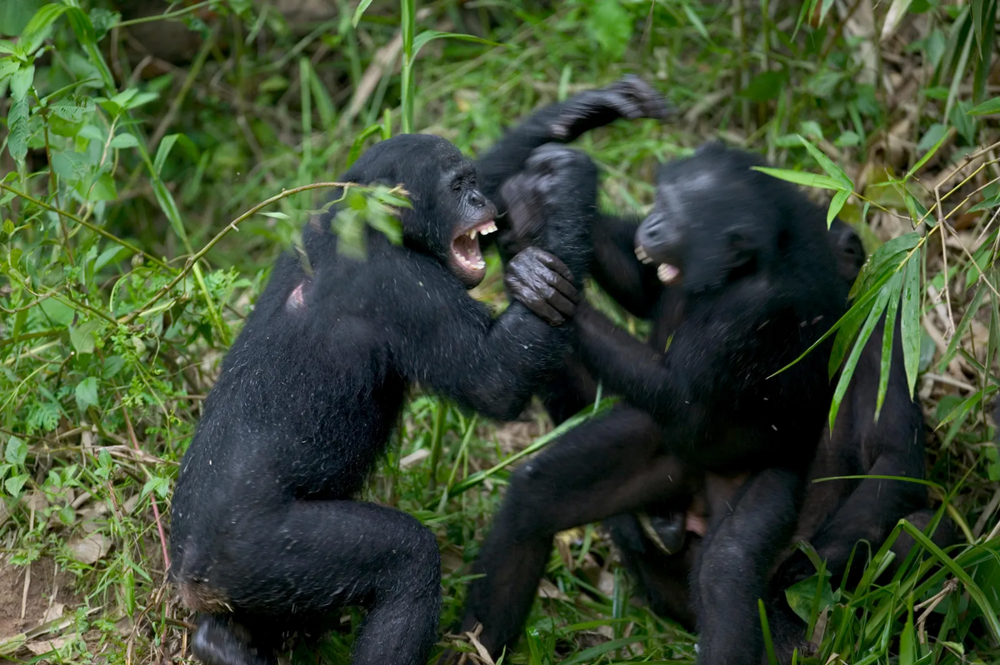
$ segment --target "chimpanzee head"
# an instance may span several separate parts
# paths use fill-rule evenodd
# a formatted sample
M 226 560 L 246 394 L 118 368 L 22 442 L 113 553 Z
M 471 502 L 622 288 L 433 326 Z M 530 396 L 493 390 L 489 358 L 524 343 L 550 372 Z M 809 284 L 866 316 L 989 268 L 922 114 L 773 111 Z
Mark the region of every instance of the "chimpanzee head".
M 750 168 L 764 164 L 759 158 L 743 151 L 729 148 L 720 143 L 710 143 L 701 147 L 691 156 L 661 166 L 658 175 L 654 210 L 640 225 L 635 236 L 636 254 L 644 262 L 658 264 L 658 276 L 664 284 L 678 283 L 689 293 L 715 288 L 741 277 L 773 267 L 781 255 L 782 247 L 788 240 L 790 215 L 783 205 L 788 197 L 802 197 L 785 183 Z
M 408 191 L 412 209 L 400 210 L 404 245 L 412 250 L 435 257 L 449 268 L 468 289 L 480 284 L 485 274 L 485 265 L 477 236 L 495 232 L 496 207 L 478 190 L 475 166 L 449 141 L 432 135 L 404 134 L 380 142 L 365 152 L 345 175 L 345 180 L 366 184 L 380 181 L 392 185 L 400 184 Z

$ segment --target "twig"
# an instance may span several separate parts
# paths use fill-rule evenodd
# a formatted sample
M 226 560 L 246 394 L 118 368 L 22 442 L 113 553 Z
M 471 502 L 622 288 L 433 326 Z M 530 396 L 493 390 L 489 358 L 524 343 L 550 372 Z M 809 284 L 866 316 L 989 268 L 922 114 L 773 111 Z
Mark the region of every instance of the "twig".
M 233 230 L 237 230 L 238 224 L 273 203 L 298 193 L 315 189 L 341 187 L 346 191 L 350 188 L 361 186 L 356 183 L 322 182 L 298 187 L 284 191 L 256 205 L 232 221 L 209 241 L 200 251 L 188 258 L 180 272 L 167 284 L 163 287 L 141 307 L 122 319 L 120 323 L 126 325 L 130 323 L 136 318 L 147 310 L 173 288 L 189 273 L 196 263 L 204 257 L 223 237 Z
M 172 270 L 166 263 L 147 253 L 138 247 L 127 242 L 97 226 L 69 212 L 62 210 L 0 182 L 0 189 L 8 191 L 16 196 L 58 215 L 62 215 L 92 231 L 142 256 L 147 260 L 163 269 Z
M 162 524 L 157 501 L 155 497 L 155 492 L 150 492 L 151 503 L 160 540 L 165 566 L 165 570 L 169 570 L 170 566 L 170 560 L 167 548 L 165 533 Z M 122 409 L 130 440 L 137 453 L 141 456 L 143 451 L 140 449 L 128 411 L 123 402 Z M 137 460 L 139 464 L 145 468 L 142 462 Z

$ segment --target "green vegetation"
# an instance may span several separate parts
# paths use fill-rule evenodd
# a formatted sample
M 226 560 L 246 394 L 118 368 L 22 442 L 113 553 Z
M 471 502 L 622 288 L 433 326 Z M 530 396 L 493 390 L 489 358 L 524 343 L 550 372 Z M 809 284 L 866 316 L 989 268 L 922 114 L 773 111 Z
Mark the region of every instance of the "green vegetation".
M 924 545 L 886 587 L 871 584 L 880 556 L 856 590 L 814 580 L 795 591 L 815 627 L 816 663 L 993 663 L 1000 659 L 999 461 L 988 413 L 1000 376 L 1000 267 L 996 265 L 1000 198 L 1000 80 L 997 73 L 996 0 L 770 1 L 659 0 L 516 2 L 290 0 L 178 2 L 0 0 L 0 376 L 0 656 L 23 662 L 159 663 L 187 658 L 186 613 L 165 583 L 164 529 L 173 479 L 219 365 L 279 252 L 289 246 L 327 184 L 371 142 L 411 128 L 448 137 L 468 154 L 477 154 L 499 136 L 504 126 L 542 104 L 634 71 L 668 94 L 680 110 L 673 123 L 619 123 L 579 142 L 603 167 L 606 205 L 639 209 L 650 204 L 654 166 L 714 136 L 764 152 L 778 166 L 860 229 L 873 256 L 856 288 L 857 307 L 841 326 L 838 358 L 853 366 L 851 339 L 890 306 L 902 318 L 907 373 L 934 429 L 928 441 L 930 494 L 961 526 L 964 544 L 946 552 Z M 457 618 L 466 581 L 462 564 L 471 560 L 506 484 L 506 462 L 552 428 L 537 409 L 531 421 L 496 427 L 427 396 L 414 395 L 386 461 L 365 496 L 415 514 L 437 533 L 444 559 L 444 627 Z M 597 527 L 561 534 L 521 648 L 508 662 L 581 663 L 693 661 L 694 638 L 630 601 L 632 589 Z M 341 630 L 322 642 L 309 662 L 345 662 L 358 612 L 346 612 Z M 477 298 L 503 303 L 496 256 Z M 356 192 L 357 221 L 389 199 Z M 645 327 L 617 314 L 640 335 Z M 942 627 L 926 630 L 932 613 Z

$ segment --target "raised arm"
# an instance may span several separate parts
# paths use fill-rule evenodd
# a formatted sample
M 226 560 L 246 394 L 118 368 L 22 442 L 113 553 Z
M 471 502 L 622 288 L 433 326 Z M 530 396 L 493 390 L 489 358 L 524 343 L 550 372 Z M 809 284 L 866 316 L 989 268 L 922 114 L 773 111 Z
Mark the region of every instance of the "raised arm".
M 606 125 L 620 118 L 629 119 L 650 118 L 665 119 L 670 111 L 663 97 L 638 77 L 628 76 L 604 88 L 585 91 L 563 102 L 544 107 L 511 129 L 476 162 L 481 188 L 486 197 L 495 202 L 502 213 L 506 210 L 500 196 L 500 188 L 506 180 L 522 170 L 526 161 L 535 149 L 546 143 L 570 143 L 587 131 Z
M 662 293 L 663 286 L 657 278 L 655 266 L 641 263 L 637 258 L 634 249 L 634 238 L 639 220 L 626 217 L 620 218 L 605 214 L 600 214 L 593 228 L 593 238 L 594 248 L 590 274 L 610 296 L 633 315 L 645 319 L 651 318 L 654 307 Z

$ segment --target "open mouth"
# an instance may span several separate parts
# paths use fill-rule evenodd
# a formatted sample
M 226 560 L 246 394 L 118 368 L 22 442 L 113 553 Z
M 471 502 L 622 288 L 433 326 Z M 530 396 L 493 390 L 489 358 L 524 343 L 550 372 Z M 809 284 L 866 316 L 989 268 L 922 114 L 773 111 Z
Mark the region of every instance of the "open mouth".
M 497 231 L 497 227 L 494 220 L 490 220 L 472 228 L 468 231 L 459 235 L 453 240 L 452 253 L 458 266 L 466 272 L 476 272 L 485 269 L 485 263 L 479 245 L 478 236 L 484 236 Z
M 657 268 L 657 276 L 663 284 L 669 284 L 675 281 L 681 273 L 680 269 L 667 263 L 661 263 Z
M 677 267 L 667 263 L 659 263 L 657 270 L 657 275 L 660 281 L 664 284 L 670 284 L 677 280 L 682 271 Z M 649 256 L 644 247 L 640 245 L 635 248 L 635 254 L 640 261 L 645 264 L 650 264 L 655 261 Z

